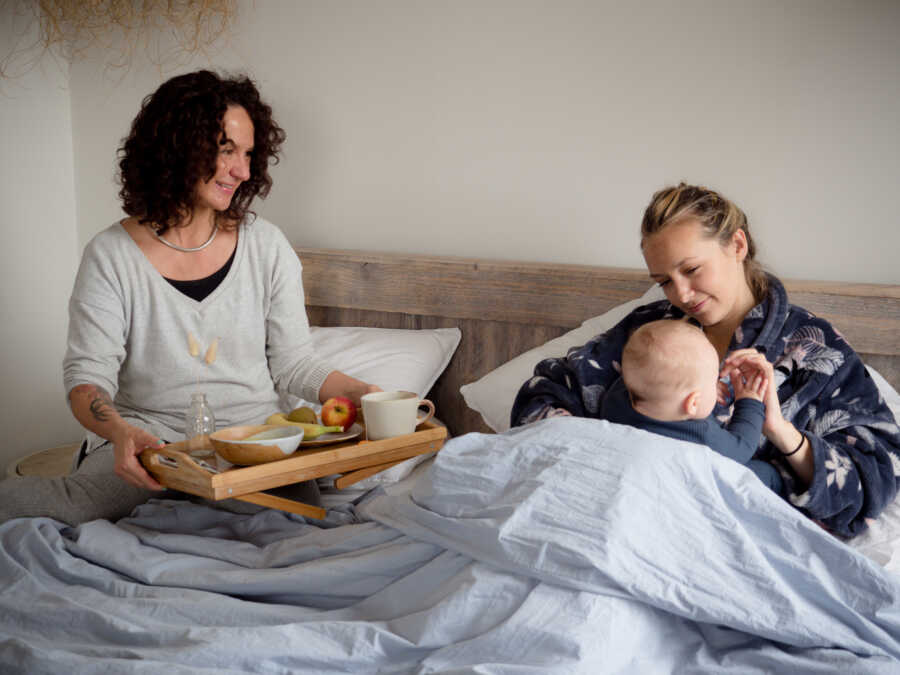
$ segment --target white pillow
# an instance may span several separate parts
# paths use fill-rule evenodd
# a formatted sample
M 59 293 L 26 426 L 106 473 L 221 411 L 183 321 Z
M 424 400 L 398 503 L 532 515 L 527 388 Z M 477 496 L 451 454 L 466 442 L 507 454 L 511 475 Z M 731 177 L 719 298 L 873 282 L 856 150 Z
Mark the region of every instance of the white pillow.
M 357 327 L 311 327 L 312 340 L 317 355 L 345 373 L 386 390 L 399 390 L 415 392 L 423 398 L 447 366 L 461 339 L 460 328 L 447 328 L 418 330 Z
M 317 355 L 345 373 L 386 390 L 400 390 L 414 392 L 424 398 L 437 379 L 447 366 L 461 339 L 460 328 L 421 329 L 386 329 L 362 327 L 311 327 L 312 340 Z M 343 491 L 333 489 L 333 476 L 319 479 L 324 505 L 330 507 L 349 501 L 375 486 L 390 484 L 404 478 L 420 463 L 431 455 L 420 455 L 357 483 Z M 283 409 L 289 410 L 304 402 L 295 399 L 282 403 Z M 305 402 L 319 412 L 321 405 L 317 402 Z
M 497 433 L 508 430 L 512 405 L 519 388 L 533 375 L 535 365 L 546 358 L 565 356 L 570 348 L 581 346 L 597 335 L 610 329 L 636 308 L 645 304 L 664 299 L 664 292 L 655 284 L 640 297 L 617 306 L 601 315 L 587 320 L 578 328 L 520 355 L 485 375 L 475 382 L 464 385 L 459 389 L 467 405 L 481 415 L 487 425 Z
M 424 397 L 447 366 L 461 339 L 460 328 L 449 328 L 414 330 L 410 329 L 388 329 L 361 327 L 313 327 L 309 328 L 316 354 L 342 372 L 387 390 L 412 391 Z M 300 405 L 308 405 L 319 411 L 320 405 L 317 401 L 304 401 L 292 395 L 286 394 L 281 397 L 280 406 L 281 410 L 291 410 Z

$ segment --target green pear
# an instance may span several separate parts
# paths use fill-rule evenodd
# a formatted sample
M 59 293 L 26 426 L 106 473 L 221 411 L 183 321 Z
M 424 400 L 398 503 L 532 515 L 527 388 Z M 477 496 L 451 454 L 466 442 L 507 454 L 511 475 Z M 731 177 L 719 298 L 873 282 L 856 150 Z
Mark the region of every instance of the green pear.
M 293 410 L 286 416 L 289 421 L 301 423 L 314 424 L 318 423 L 317 417 L 315 412 L 311 407 L 302 406 Z

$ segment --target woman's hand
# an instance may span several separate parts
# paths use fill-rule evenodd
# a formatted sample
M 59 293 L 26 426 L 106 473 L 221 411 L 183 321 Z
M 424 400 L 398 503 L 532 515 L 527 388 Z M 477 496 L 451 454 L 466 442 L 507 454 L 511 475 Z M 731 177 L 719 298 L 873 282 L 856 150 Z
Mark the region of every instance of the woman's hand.
M 379 386 L 367 383 L 347 375 L 339 371 L 332 371 L 326 378 L 319 391 L 319 397 L 321 404 L 333 397 L 344 396 L 350 399 L 357 407 L 361 407 L 361 397 L 366 394 L 383 391 Z
M 784 419 L 777 394 L 774 376 L 774 368 L 764 355 L 751 348 L 735 351 L 727 356 L 722 366 L 721 375 L 735 373 L 731 376 L 733 387 L 736 380 L 748 380 L 754 373 L 763 372 L 769 383 L 763 402 L 766 407 L 766 415 L 762 433 L 782 454 L 799 479 L 802 485 L 810 485 L 814 474 L 814 459 L 810 441 L 790 422 Z
M 162 446 L 162 441 L 149 432 L 124 422 L 111 439 L 114 446 L 115 472 L 120 478 L 137 487 L 152 490 L 164 490 L 163 486 L 156 481 L 143 467 L 137 457 L 144 449 Z
M 772 364 L 763 355 L 752 347 L 734 351 L 726 357 L 720 372 L 720 377 L 729 375 L 737 398 L 739 387 L 746 387 L 748 382 L 753 382 L 758 375 L 764 377 L 768 384 L 763 397 L 756 400 L 762 400 L 766 409 L 766 415 L 763 427 L 763 433 L 767 439 L 779 446 L 778 440 L 786 436 L 789 429 L 797 433 L 792 424 L 786 421 L 782 414 L 775 384 L 774 369 Z
M 366 394 L 370 393 L 381 392 L 382 388 L 376 385 L 361 382 L 359 386 L 347 391 L 344 395 L 354 402 L 357 408 L 361 408 L 361 397 Z
M 365 390 L 363 394 L 374 393 L 383 391 L 381 387 L 372 384 L 368 384 L 365 386 Z
M 118 413 L 109 394 L 102 388 L 93 384 L 81 384 L 70 390 L 69 397 L 72 411 L 77 420 L 86 428 L 112 443 L 114 448 L 115 472 L 120 478 L 135 486 L 152 490 L 160 490 L 165 489 L 144 470 L 137 457 L 145 448 L 162 446 L 162 441 L 153 435 L 126 422 Z

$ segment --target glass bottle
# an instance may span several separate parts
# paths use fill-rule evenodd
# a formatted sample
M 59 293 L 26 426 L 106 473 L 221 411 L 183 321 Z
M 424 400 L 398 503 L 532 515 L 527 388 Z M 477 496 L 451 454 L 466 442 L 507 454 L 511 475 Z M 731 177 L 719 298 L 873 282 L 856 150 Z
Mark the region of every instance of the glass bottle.
M 214 451 L 207 436 L 215 431 L 215 417 L 207 401 L 205 393 L 192 393 L 189 406 L 185 418 L 185 436 L 188 443 L 188 451 L 191 456 L 198 458 L 210 458 L 214 455 Z

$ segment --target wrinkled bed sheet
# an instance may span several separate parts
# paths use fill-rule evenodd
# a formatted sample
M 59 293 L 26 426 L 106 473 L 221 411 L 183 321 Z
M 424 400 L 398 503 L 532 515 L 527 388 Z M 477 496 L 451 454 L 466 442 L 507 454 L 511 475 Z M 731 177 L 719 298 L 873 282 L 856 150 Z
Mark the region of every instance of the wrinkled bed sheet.
M 766 489 L 747 469 L 702 447 L 595 420 L 556 418 L 498 435 L 471 434 L 451 440 L 433 463 L 398 485 L 373 491 L 362 502 L 331 511 L 323 524 L 271 510 L 248 517 L 184 501 L 151 501 L 117 524 L 99 520 L 74 529 L 49 519 L 22 519 L 0 526 L 0 672 L 45 673 L 554 673 L 900 673 L 900 579 L 823 531 Z

